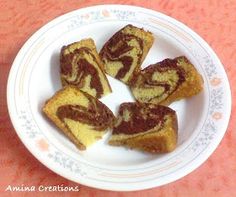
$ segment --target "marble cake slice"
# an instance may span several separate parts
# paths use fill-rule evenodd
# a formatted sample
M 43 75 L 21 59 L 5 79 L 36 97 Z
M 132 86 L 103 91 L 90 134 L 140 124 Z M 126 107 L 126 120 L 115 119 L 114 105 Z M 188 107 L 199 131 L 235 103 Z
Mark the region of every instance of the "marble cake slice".
M 60 62 L 61 81 L 63 86 L 68 85 L 75 85 L 83 91 L 97 98 L 100 98 L 110 93 L 111 93 L 111 88 L 105 74 L 103 70 L 103 64 L 97 52 L 95 44 L 93 40 L 89 38 L 90 39 L 84 39 L 78 42 L 73 43 L 67 46 L 62 47 L 61 51 Z
M 112 135 L 109 141 L 109 145 L 120 146 L 124 146 L 129 148 L 151 153 L 164 153 L 173 151 L 176 148 L 178 135 L 178 126 L 177 117 L 175 111 L 168 107 L 159 105 L 152 104 L 130 103 L 124 103 L 120 105 L 118 117 L 115 124 L 113 128 Z
M 73 86 L 69 85 L 60 90 L 46 102 L 43 108 L 43 111 L 48 118 L 74 143 L 80 150 L 84 150 L 91 145 L 101 138 L 106 133 L 107 129 L 113 126 L 114 121 L 114 117 L 113 113 L 109 109 L 109 108 L 97 99 Z
M 198 72 L 192 63 L 184 56 L 180 56 L 173 59 L 166 59 L 160 62 L 151 65 L 145 68 L 139 73 L 135 76 L 130 84 L 131 90 L 135 98 L 138 102 L 145 103 L 151 103 L 158 104 L 167 105 L 177 100 L 184 98 L 193 96 L 197 94 L 202 91 L 203 87 L 203 81 L 202 77 Z
M 141 65 L 145 58 L 154 41 L 153 33 L 143 30 L 145 29 L 139 28 L 129 24 L 114 34 L 104 45 L 101 50 L 99 54 L 105 66 L 105 72 L 111 76 L 118 79 L 127 84 L 128 84 L 134 73 L 139 72 Z

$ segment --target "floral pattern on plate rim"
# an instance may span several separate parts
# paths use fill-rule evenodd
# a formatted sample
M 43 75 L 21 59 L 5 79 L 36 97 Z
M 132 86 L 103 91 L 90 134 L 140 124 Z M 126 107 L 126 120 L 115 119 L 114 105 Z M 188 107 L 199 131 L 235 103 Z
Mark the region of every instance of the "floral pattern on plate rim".
M 221 75 L 217 71 L 217 67 L 213 61 L 209 54 L 199 54 L 199 51 L 194 42 L 189 42 L 188 48 L 194 57 L 200 58 L 202 67 L 206 75 L 209 91 L 210 101 L 209 109 L 205 123 L 200 133 L 194 140 L 193 144 L 187 148 L 186 150 L 178 156 L 178 160 L 188 152 L 198 152 L 204 151 L 212 141 L 217 133 L 219 120 L 224 116 L 223 108 L 224 106 L 223 101 L 224 91 L 222 86 Z M 46 140 L 41 131 L 37 129 L 35 122 L 32 117 L 28 98 L 24 98 L 21 106 L 18 106 L 19 118 L 22 130 L 29 139 L 34 141 L 35 145 L 38 144 L 38 149 L 43 154 L 54 163 L 69 171 L 84 177 L 89 176 L 88 173 L 90 173 L 86 164 L 79 163 L 73 159 L 59 151 L 58 151 L 56 147 L 51 146 L 47 138 Z M 67 22 L 67 31 L 71 31 L 76 28 L 82 25 L 90 24 L 91 22 L 95 22 L 107 20 L 134 21 L 138 21 L 143 25 L 152 23 L 152 18 L 160 20 L 163 19 L 144 13 L 141 15 L 146 17 L 139 18 L 139 12 L 112 8 L 114 9 L 105 9 L 88 11 L 88 12 L 76 15 L 70 18 Z M 97 174 L 102 175 L 94 169 L 91 175 Z M 177 26 L 176 28 L 181 31 Z

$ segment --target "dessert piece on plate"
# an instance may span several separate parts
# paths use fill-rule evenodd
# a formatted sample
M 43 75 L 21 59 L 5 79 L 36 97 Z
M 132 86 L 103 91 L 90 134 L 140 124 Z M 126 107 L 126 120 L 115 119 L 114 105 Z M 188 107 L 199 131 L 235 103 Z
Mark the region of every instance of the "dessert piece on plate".
M 127 84 L 128 84 L 130 80 L 135 72 L 139 72 L 140 67 L 146 56 L 154 41 L 154 38 L 151 32 L 145 31 L 144 29 L 140 28 L 134 26 L 129 24 L 114 34 L 104 45 L 99 53 L 101 58 L 105 65 L 105 72 L 111 76 L 120 80 Z
M 113 113 L 109 109 L 109 108 L 97 99 L 73 86 L 67 86 L 62 89 L 58 91 L 55 95 L 46 102 L 43 108 L 43 111 L 46 115 L 57 127 L 61 129 L 66 136 L 81 150 L 85 150 L 89 146 L 98 140 L 106 133 L 107 129 L 113 125 L 114 121 L 114 117 Z
M 167 105 L 175 101 L 183 98 L 190 97 L 199 93 L 203 88 L 203 81 L 202 77 L 198 72 L 192 63 L 184 56 L 180 56 L 173 59 L 166 59 L 160 62 L 151 65 L 145 68 L 139 73 L 135 76 L 130 84 L 131 90 L 135 98 L 138 102 L 145 103 L 151 103 L 158 104 Z
M 173 151 L 176 147 L 177 142 L 178 128 L 177 117 L 175 111 L 168 107 L 154 104 L 144 103 L 122 103 L 119 109 L 119 114 L 117 119 L 113 128 L 112 135 L 109 141 L 109 145 L 123 146 L 151 153 L 164 153 Z
M 107 94 L 111 92 L 111 88 L 103 70 L 103 65 L 97 52 L 95 44 L 93 40 L 89 38 L 90 39 L 84 39 L 78 42 L 73 43 L 67 46 L 62 47 L 61 51 L 60 62 L 61 81 L 63 86 L 68 85 L 75 85 L 83 91 L 97 98 L 100 98 Z

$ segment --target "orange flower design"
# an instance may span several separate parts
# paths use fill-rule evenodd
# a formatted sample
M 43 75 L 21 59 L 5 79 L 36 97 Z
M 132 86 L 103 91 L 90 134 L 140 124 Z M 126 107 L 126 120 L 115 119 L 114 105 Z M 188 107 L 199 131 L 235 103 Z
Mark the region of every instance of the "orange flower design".
M 216 86 L 220 84 L 221 83 L 221 79 L 216 77 L 214 77 L 210 82 L 212 86 Z
M 109 11 L 105 10 L 103 10 L 102 13 L 103 16 L 106 17 L 110 17 L 110 15 Z
M 81 16 L 83 17 L 81 18 L 88 19 L 89 19 L 90 15 L 89 14 L 85 14 Z
M 48 151 L 49 147 L 49 144 L 43 139 L 41 139 L 36 142 L 38 143 L 36 143 L 38 148 L 42 151 Z
M 222 113 L 218 112 L 214 112 L 216 113 L 213 113 L 212 117 L 214 118 L 212 119 L 218 120 L 222 118 Z

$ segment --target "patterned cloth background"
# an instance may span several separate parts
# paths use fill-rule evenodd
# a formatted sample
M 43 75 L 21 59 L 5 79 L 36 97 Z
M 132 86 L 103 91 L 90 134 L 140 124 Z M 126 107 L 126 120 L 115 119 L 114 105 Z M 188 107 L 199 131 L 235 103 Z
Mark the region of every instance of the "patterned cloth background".
M 26 40 L 39 28 L 54 18 L 65 13 L 79 8 L 93 5 L 111 3 L 128 4 L 146 7 L 162 12 L 181 21 L 191 28 L 204 38 L 214 50 L 223 63 L 230 82 L 233 101 L 231 119 L 226 134 L 221 143 L 209 159 L 195 171 L 183 178 L 177 181 L 161 187 L 137 192 L 115 192 L 99 190 L 80 185 L 80 192 L 71 192 L 69 196 L 94 196 L 98 197 L 111 196 L 119 197 L 128 196 L 143 197 L 158 196 L 220 196 L 228 197 L 236 196 L 236 112 L 235 108 L 236 90 L 236 30 L 235 26 L 236 22 L 236 0 L 228 0 L 177 0 L 113 0 L 109 1 L 105 0 L 42 0 L 26 0 L 8 1 L 0 0 L 0 196 L 30 196 L 34 195 L 41 196 L 46 196 L 47 193 L 40 193 L 20 192 L 16 193 L 4 192 L 8 185 L 36 185 L 55 185 L 74 186 L 78 185 L 59 176 L 45 167 L 32 156 L 19 139 L 16 134 L 10 121 L 7 109 L 6 96 L 6 86 L 8 74 L 12 63 L 17 53 Z M 65 196 L 70 193 L 58 192 L 50 192 L 50 196 Z

